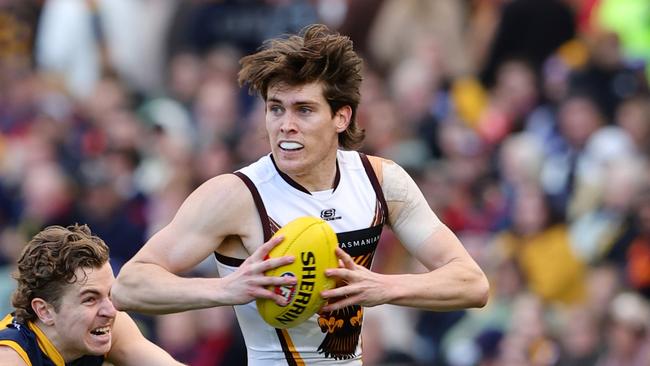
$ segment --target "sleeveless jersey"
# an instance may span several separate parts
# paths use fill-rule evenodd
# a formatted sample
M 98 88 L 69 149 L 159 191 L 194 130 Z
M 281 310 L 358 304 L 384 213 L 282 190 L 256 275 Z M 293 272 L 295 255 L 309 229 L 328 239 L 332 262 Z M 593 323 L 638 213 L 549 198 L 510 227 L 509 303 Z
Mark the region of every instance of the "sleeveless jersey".
M 251 192 L 261 218 L 265 242 L 281 227 L 299 216 L 315 216 L 326 220 L 337 234 L 338 246 L 350 254 L 356 263 L 369 268 L 384 224 L 387 220 L 387 207 L 380 185 L 367 157 L 361 153 L 338 150 L 337 155 L 337 172 L 333 190 L 318 192 L 309 192 L 277 168 L 270 154 L 235 173 L 245 182 Z M 249 366 L 290 365 L 361 365 L 361 328 L 363 316 L 363 307 L 356 305 L 332 312 L 316 314 L 300 325 L 287 329 L 276 329 L 267 324 L 260 316 L 254 302 L 234 307 L 247 347 Z M 242 261 L 215 253 L 220 277 L 233 272 Z
M 18 323 L 14 318 L 12 314 L 10 314 L 0 321 L 0 346 L 7 346 L 13 349 L 18 353 L 28 366 L 101 366 L 104 360 L 104 356 L 84 356 L 76 360 L 66 363 L 54 346 L 41 330 L 30 321 L 26 324 Z

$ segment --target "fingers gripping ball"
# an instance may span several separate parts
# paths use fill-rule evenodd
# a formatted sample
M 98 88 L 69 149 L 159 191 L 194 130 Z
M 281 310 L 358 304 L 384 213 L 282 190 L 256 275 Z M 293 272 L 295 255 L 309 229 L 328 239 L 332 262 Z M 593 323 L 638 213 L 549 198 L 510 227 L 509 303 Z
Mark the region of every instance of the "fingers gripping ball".
M 295 262 L 264 272 L 268 276 L 295 276 L 298 283 L 294 286 L 273 286 L 273 291 L 285 297 L 288 301 L 287 306 L 279 306 L 271 299 L 260 299 L 256 301 L 258 310 L 261 316 L 267 323 L 276 328 L 288 328 L 293 327 L 303 322 L 314 314 L 324 305 L 325 301 L 320 295 L 321 291 L 335 287 L 335 280 L 325 276 L 325 269 L 338 267 L 338 260 L 334 252 L 338 244 L 336 235 L 328 223 L 317 217 L 301 217 L 283 226 L 274 236 L 284 235 L 284 240 L 270 251 L 269 257 L 279 257 L 287 255 L 295 256 Z

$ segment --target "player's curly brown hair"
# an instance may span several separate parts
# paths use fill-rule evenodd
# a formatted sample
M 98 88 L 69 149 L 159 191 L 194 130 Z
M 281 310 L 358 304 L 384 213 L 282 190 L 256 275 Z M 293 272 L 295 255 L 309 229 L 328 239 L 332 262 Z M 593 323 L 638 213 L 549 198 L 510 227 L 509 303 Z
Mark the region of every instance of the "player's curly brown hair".
M 364 130 L 360 128 L 356 122 L 356 113 L 360 98 L 361 72 L 362 60 L 353 49 L 353 43 L 348 37 L 332 31 L 326 25 L 314 24 L 303 28 L 299 34 L 283 38 L 272 39 L 265 42 L 258 52 L 244 57 L 240 60 L 241 67 L 238 77 L 241 86 L 248 84 L 250 92 L 261 95 L 266 100 L 269 86 L 279 82 L 294 86 L 314 82 L 321 82 L 324 86 L 324 96 L 331 108 L 333 116 L 341 107 L 348 105 L 352 110 L 352 116 L 348 128 L 339 134 L 339 146 L 350 150 L 359 147 L 365 136 Z
M 53 305 L 55 310 L 59 312 L 60 300 L 67 286 L 85 278 L 77 278 L 75 271 L 79 268 L 100 268 L 109 260 L 109 249 L 101 238 L 93 235 L 87 225 L 75 225 L 66 227 L 58 226 L 50 226 L 35 235 L 23 250 L 18 263 L 18 267 L 13 276 L 17 283 L 17 287 L 12 296 L 12 303 L 15 309 L 15 317 L 22 322 L 34 320 L 36 316 L 30 302 L 35 298 L 40 298 Z

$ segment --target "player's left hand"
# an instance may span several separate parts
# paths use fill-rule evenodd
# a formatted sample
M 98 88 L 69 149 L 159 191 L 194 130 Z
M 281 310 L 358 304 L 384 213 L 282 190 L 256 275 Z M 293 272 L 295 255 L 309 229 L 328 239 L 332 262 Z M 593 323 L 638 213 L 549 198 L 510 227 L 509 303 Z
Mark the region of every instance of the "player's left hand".
M 330 301 L 320 310 L 328 312 L 340 309 L 352 305 L 358 305 L 370 307 L 383 304 L 389 301 L 390 297 L 388 296 L 390 283 L 389 276 L 373 272 L 361 265 L 356 264 L 352 258 L 340 248 L 336 248 L 336 254 L 339 259 L 339 268 L 327 269 L 325 272 L 326 276 L 336 278 L 339 286 L 333 289 L 322 291 L 321 296 Z

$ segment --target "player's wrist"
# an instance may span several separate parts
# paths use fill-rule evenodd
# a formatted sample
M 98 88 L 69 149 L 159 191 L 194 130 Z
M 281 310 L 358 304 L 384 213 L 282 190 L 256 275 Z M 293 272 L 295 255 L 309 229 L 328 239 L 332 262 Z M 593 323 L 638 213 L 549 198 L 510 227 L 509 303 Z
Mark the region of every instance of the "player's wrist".
M 205 302 L 205 306 L 201 307 L 212 307 L 230 305 L 237 305 L 237 304 L 233 296 L 233 291 L 228 290 L 227 285 L 230 280 L 227 276 L 223 278 L 209 278 L 201 279 L 203 283 L 201 286 L 201 294 L 200 298 Z
M 382 280 L 383 285 L 382 286 L 385 290 L 384 295 L 384 299 L 383 303 L 388 304 L 397 304 L 401 303 L 405 299 L 412 298 L 413 294 L 409 290 L 408 281 L 415 281 L 415 279 L 409 279 L 410 275 L 404 274 L 406 275 L 382 275 L 383 279 Z

